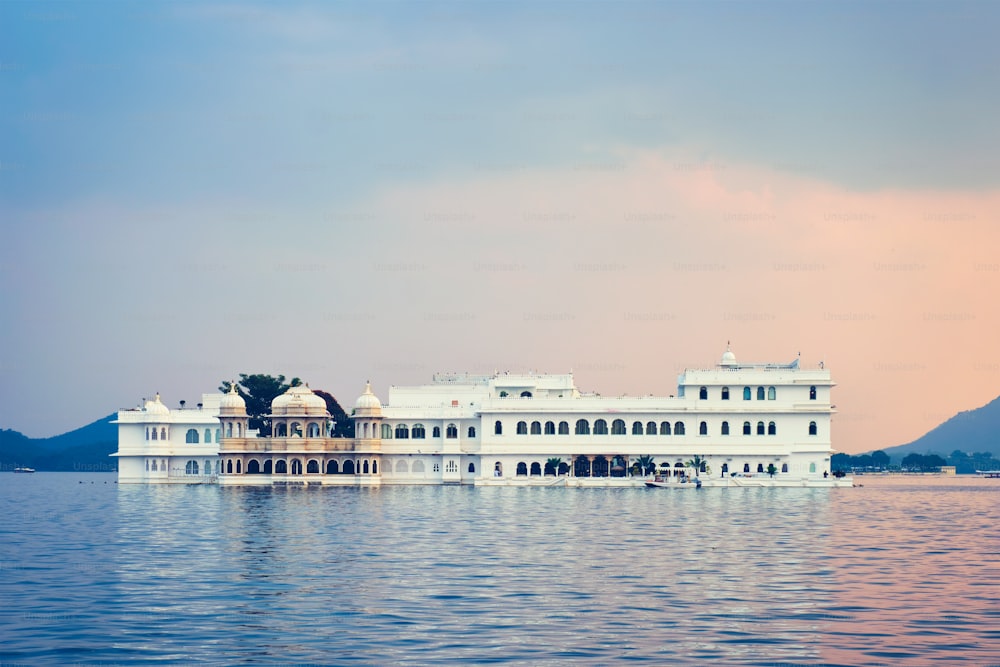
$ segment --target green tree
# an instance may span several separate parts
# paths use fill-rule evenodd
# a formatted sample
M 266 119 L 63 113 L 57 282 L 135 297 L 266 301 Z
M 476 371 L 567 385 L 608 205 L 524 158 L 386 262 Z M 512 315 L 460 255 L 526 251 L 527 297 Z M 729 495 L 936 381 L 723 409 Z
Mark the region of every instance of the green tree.
M 636 458 L 633 463 L 634 474 L 644 476 L 649 474 L 656 471 L 655 470 L 656 465 L 651 455 L 643 455 Z
M 686 468 L 690 468 L 694 471 L 696 478 L 699 472 L 710 473 L 710 470 L 705 459 L 698 455 L 696 455 L 684 464 Z
M 313 393 L 323 398 L 327 406 L 327 410 L 330 414 L 330 418 L 333 425 L 333 437 L 353 438 L 355 433 L 354 428 L 354 422 L 346 413 L 335 398 L 327 392 L 322 390 L 313 390 Z
M 286 384 L 284 375 L 273 376 L 262 374 L 248 374 L 240 373 L 240 379 L 236 384 L 237 393 L 244 398 L 249 419 L 249 429 L 257 429 L 258 437 L 271 437 L 271 420 L 266 417 L 270 412 L 271 401 L 291 387 L 303 384 L 299 378 L 294 378 Z M 232 383 L 224 380 L 219 388 L 224 393 L 228 393 Z
M 771 477 L 773 478 L 777 471 L 777 469 L 773 463 L 769 463 L 767 469 L 767 474 Z
M 880 470 L 885 470 L 889 468 L 890 462 L 890 456 L 880 449 L 871 453 L 871 458 L 873 467 Z
M 554 475 L 558 475 L 560 468 L 563 463 L 562 459 L 557 457 L 547 459 L 545 466 L 544 472 L 545 476 L 550 474 Z

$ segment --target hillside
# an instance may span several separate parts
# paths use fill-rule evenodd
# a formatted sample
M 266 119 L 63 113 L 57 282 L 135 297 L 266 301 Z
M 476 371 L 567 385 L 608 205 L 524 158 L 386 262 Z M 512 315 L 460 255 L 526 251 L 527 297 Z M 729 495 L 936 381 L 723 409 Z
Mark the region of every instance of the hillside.
M 117 450 L 117 426 L 110 423 L 117 416 L 112 414 L 73 431 L 48 438 L 29 438 L 14 430 L 0 430 L 0 471 L 9 471 L 16 467 L 25 466 L 41 471 L 108 472 L 116 470 L 116 460 L 108 456 Z
M 956 449 L 967 453 L 978 452 L 988 452 L 995 458 L 1000 459 L 1000 396 L 986 405 L 979 408 L 959 413 L 916 440 L 906 444 L 883 449 L 896 464 L 909 453 L 927 454 L 932 453 L 947 457 Z

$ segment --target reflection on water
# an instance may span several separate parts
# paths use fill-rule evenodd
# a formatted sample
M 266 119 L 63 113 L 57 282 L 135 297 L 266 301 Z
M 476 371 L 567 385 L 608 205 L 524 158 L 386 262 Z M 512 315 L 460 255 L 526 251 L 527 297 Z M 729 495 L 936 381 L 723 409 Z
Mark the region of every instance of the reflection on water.
M 871 477 L 858 489 L 706 489 L 702 490 L 418 487 L 367 489 L 169 487 L 115 486 L 111 476 L 90 475 L 100 483 L 78 485 L 79 475 L 39 474 L 0 491 L 0 507 L 9 518 L 1 531 L 0 661 L 39 664 L 165 661 L 223 663 L 426 664 L 488 662 L 528 664 L 709 661 L 720 664 L 856 664 L 999 663 L 998 549 L 991 517 L 1000 494 L 998 480 L 950 480 L 932 487 Z

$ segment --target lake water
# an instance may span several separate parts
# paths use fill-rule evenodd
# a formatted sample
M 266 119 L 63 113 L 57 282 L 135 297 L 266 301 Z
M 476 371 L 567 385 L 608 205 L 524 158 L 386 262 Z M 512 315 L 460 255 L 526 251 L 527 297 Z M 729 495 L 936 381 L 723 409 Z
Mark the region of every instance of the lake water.
M 0 476 L 0 664 L 311 663 L 342 665 L 697 663 L 735 665 L 813 664 L 1000 665 L 1000 480 L 859 477 L 854 489 L 624 489 L 397 487 L 379 489 L 311 488 L 222 488 L 211 486 L 118 486 L 112 474 L 38 473 Z

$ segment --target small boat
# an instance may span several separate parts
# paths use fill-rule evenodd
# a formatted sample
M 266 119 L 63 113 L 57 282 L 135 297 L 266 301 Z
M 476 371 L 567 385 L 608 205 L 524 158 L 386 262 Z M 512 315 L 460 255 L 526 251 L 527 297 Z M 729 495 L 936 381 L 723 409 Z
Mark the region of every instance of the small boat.
M 656 477 L 654 480 L 646 480 L 645 485 L 649 488 L 689 488 L 693 487 L 699 490 L 702 486 L 702 482 L 698 477 L 691 480 L 683 479 L 680 481 L 669 481 L 669 478 Z
M 36 473 L 35 469 L 27 467 L 17 467 L 12 471 L 15 473 Z

